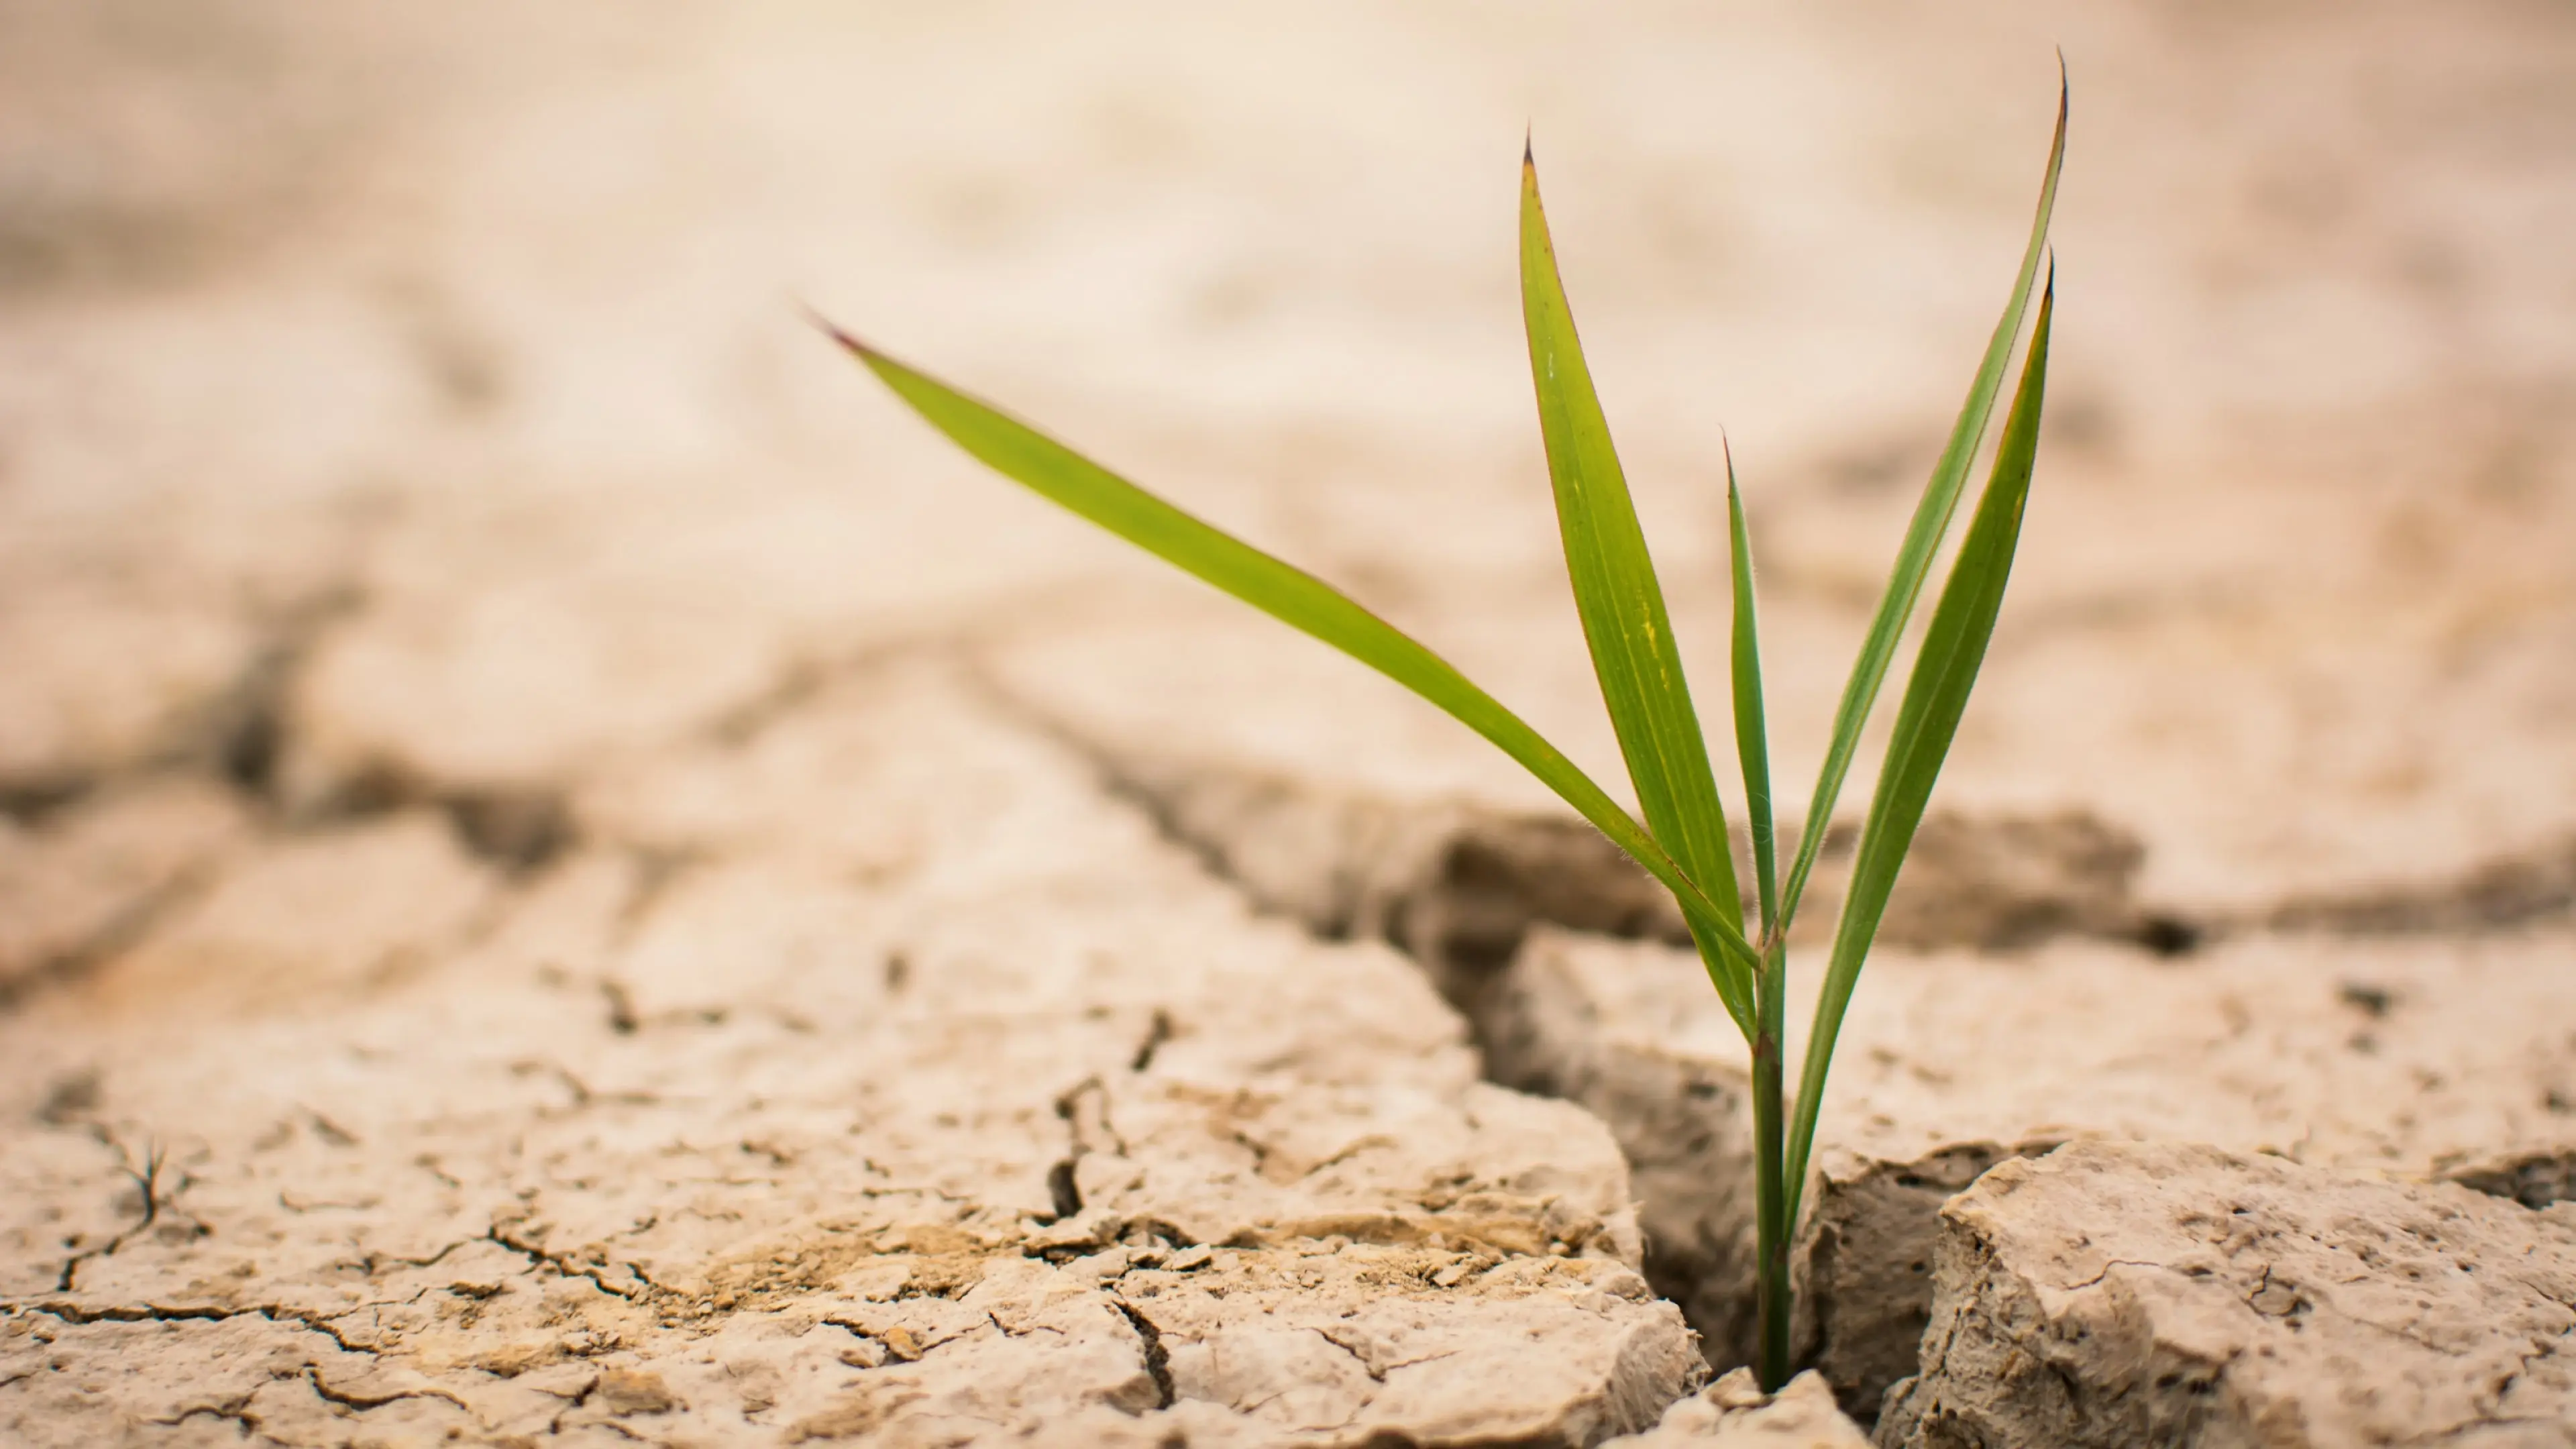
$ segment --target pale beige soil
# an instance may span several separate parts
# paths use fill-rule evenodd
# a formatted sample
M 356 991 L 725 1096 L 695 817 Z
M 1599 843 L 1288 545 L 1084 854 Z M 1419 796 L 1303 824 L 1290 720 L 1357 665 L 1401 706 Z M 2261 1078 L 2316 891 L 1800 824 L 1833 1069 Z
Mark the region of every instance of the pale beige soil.
M 1923 1376 L 1892 1393 L 1880 1442 L 1910 1449 L 2036 1449 L 2073 1443 L 2128 1447 L 2193 1443 L 2477 1445 L 2484 1449 L 2547 1449 L 2567 1442 L 2576 1407 L 2576 1210 L 2563 1206 L 2541 1213 L 2456 1187 L 2401 1187 L 2201 1147 L 2079 1144 L 2038 1162 L 2015 1162 L 1993 1170 L 1942 1210 L 1941 1291 L 1923 1346 Z
M 2173 1138 L 2543 1203 L 2569 1189 L 2576 746 L 2576 18 L 2555 4 L 1833 6 L 470 4 L 316 9 L 275 0 L 0 0 L 0 1440 L 29 1443 L 726 1442 L 1565 1443 L 1848 1437 L 1810 1386 L 1767 1408 L 1708 1392 L 1680 1310 L 1730 1359 L 1735 1055 L 1676 953 L 1660 906 L 1491 750 L 1386 684 L 1097 538 L 951 454 L 818 339 L 807 301 L 1327 575 L 1447 652 L 1600 774 L 1619 775 L 1557 564 L 1512 294 L 1514 146 L 1532 126 L 1571 290 L 1705 698 L 1722 675 L 1721 428 L 1735 445 L 1762 557 L 1780 777 L 1803 783 L 1888 553 L 2010 278 L 2065 48 L 2075 87 L 2050 422 L 2016 588 L 1830 1106 L 1820 1224 L 1908 1265 L 1856 1350 L 1825 1320 L 1802 1339 L 1864 1418 L 1922 1317 L 1989 1311 L 1912 1254 L 1986 1163 L 2080 1137 Z

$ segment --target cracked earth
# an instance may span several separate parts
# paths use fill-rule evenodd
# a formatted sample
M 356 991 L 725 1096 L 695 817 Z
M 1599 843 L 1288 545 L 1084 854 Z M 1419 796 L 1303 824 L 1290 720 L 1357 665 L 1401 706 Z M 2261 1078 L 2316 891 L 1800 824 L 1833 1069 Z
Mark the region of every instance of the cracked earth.
M 1294 17 L 1139 5 L 848 15 L 781 3 L 333 12 L 254 1 L 0 5 L 0 1442 L 15 1444 L 1311 1445 L 2054 1444 L 2561 1444 L 2576 1412 L 2576 654 L 2576 183 L 2576 24 L 2552 6 L 1984 7 L 1954 26 L 1870 5 L 1716 14 L 1328 5 Z M 1991 661 L 1845 1032 L 1799 1250 L 1803 1380 L 1767 1401 L 1744 1380 L 1751 1230 L 1744 1056 L 1652 886 L 1477 741 L 1377 679 L 1098 540 L 943 450 L 810 331 L 803 298 L 1336 580 L 1447 653 L 1608 781 L 1618 774 L 1557 562 L 1510 292 L 1511 141 L 1534 120 L 1574 291 L 1686 643 L 1711 681 L 1726 608 L 1719 424 L 1732 429 L 1763 564 L 1778 769 L 1806 779 L 1887 556 L 2008 273 L 2047 126 L 2053 43 L 2075 70 L 2058 371 L 2024 556 Z

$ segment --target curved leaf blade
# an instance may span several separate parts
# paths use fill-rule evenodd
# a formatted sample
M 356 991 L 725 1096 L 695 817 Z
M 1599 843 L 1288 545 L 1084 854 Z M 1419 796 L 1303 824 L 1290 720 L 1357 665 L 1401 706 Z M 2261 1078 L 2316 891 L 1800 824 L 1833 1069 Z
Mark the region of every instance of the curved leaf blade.
M 1578 338 L 1546 222 L 1533 161 L 1525 150 L 1521 210 L 1521 280 L 1533 381 L 1568 571 L 1591 658 L 1648 829 L 1719 905 L 1740 942 L 1743 918 L 1724 815 L 1659 584 Z M 1752 1034 L 1754 960 L 1693 925 L 1714 984 L 1741 1026 Z
M 1937 604 L 1901 704 L 1869 816 L 1864 825 L 1844 912 L 1838 926 L 1806 1051 L 1788 1149 L 1787 1180 L 1792 1197 L 1800 1191 L 1838 1033 L 1874 935 L 1980 670 L 2006 588 L 2028 496 L 2042 411 L 2053 308 L 2052 266 L 2019 383 L 1985 491 Z
M 2066 140 L 2067 90 L 2061 69 L 2061 100 L 2039 200 L 2018 280 L 1983 357 L 1969 393 L 1905 533 L 1894 568 L 1837 708 L 1827 751 L 1784 890 L 1779 931 L 1785 937 L 1821 848 L 1862 732 L 1956 507 L 1996 402 L 2039 270 L 2055 203 Z
M 1672 891 L 1688 916 L 1721 923 L 1718 905 L 1620 805 L 1534 729 L 1430 650 L 1328 584 L 1187 514 L 1012 417 L 910 367 L 817 318 L 823 329 L 936 429 L 984 464 L 1087 520 L 1390 677 L 1501 748 Z

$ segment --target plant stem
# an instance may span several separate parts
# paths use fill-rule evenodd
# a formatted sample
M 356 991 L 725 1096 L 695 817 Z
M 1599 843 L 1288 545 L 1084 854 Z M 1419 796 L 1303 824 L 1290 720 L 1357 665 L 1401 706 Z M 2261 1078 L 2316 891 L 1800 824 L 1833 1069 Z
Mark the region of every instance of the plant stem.
M 1758 1377 L 1764 1392 L 1777 1392 L 1790 1376 L 1790 1324 L 1792 1305 L 1789 1269 L 1791 1227 L 1785 1156 L 1783 1082 L 1783 1030 L 1785 1022 L 1785 948 L 1775 940 L 1766 942 L 1764 969 L 1757 985 L 1757 1032 L 1753 1045 L 1752 1078 L 1756 1149 Z

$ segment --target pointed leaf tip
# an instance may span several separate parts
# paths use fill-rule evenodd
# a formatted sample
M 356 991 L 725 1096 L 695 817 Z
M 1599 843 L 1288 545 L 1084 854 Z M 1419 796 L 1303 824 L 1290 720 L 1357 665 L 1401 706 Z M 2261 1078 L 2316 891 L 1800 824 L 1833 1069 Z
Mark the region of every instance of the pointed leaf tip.
M 830 320 L 809 304 L 802 307 L 809 321 L 845 350 L 865 360 L 872 360 L 882 356 L 877 350 Z
M 1958 500 L 1999 394 L 2043 257 L 2054 257 L 2048 239 L 2066 143 L 2068 102 L 2062 74 L 2061 100 L 2030 233 L 2018 277 L 1948 441 L 1916 507 L 1887 586 L 1837 708 L 1827 753 L 1782 892 L 1782 931 L 1794 919 L 1861 734 Z
M 1788 1181 L 1802 1184 L 1836 1040 L 1859 974 L 1958 727 L 1993 634 L 2018 543 L 2038 445 L 2052 332 L 2053 292 L 2042 292 L 2025 361 L 1987 482 L 1927 628 L 1893 728 L 1871 806 L 1865 818 L 1812 1027 L 1787 1149 Z
M 1674 641 L 1671 620 L 1577 333 L 1548 233 L 1534 166 L 1525 164 L 1521 203 L 1521 262 L 1523 305 L 1534 391 L 1569 576 L 1599 684 L 1649 832 L 1724 914 L 1690 919 L 1691 928 L 1721 998 L 1749 1038 L 1754 1030 L 1752 982 L 1759 965 L 1745 933 L 1725 822 L 1704 740 Z

